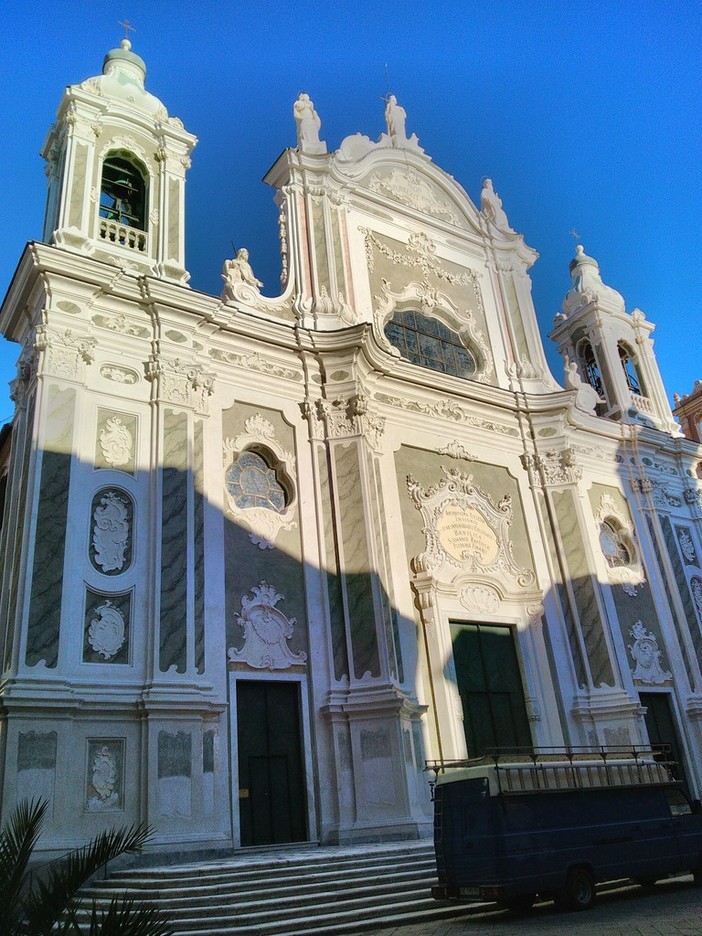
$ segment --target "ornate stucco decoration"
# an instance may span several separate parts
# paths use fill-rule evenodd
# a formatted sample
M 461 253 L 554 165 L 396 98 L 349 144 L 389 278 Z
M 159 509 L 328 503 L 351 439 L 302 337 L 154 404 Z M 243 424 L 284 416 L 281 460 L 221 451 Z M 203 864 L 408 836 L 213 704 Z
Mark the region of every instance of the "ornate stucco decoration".
M 118 653 L 125 641 L 125 622 L 122 613 L 113 604 L 110 600 L 105 600 L 103 604 L 93 610 L 95 616 L 91 619 L 88 631 L 88 641 L 93 650 L 106 660 L 110 659 Z
M 676 529 L 680 549 L 687 564 L 699 565 L 697 558 L 696 549 L 688 529 L 680 527 Z
M 480 282 L 481 272 L 470 269 L 463 269 L 459 274 L 442 265 L 441 261 L 436 255 L 436 244 L 423 232 L 411 234 L 403 251 L 396 250 L 387 244 L 370 229 L 362 227 L 358 229 L 365 235 L 365 249 L 369 272 L 373 272 L 375 263 L 374 250 L 389 259 L 392 263 L 409 269 L 416 269 L 420 275 L 419 281 L 427 287 L 431 286 L 431 276 L 446 284 L 462 286 L 472 290 L 475 300 L 477 310 L 483 315 L 484 311 Z
M 90 780 L 88 788 L 88 809 L 92 811 L 114 808 L 119 805 L 119 793 L 118 786 L 120 774 L 115 751 L 107 744 L 102 744 L 92 751 L 92 759 L 90 763 Z M 94 744 L 90 747 L 95 748 Z
M 630 635 L 634 639 L 634 643 L 628 647 L 635 665 L 632 675 L 635 682 L 651 685 L 659 685 L 667 682 L 672 679 L 672 673 L 664 670 L 661 663 L 662 653 L 658 648 L 657 641 L 653 633 L 647 631 L 642 621 L 637 621 L 630 630 Z
M 96 339 L 86 335 L 76 335 L 69 329 L 62 331 L 53 331 L 43 324 L 36 328 L 36 349 L 42 353 L 43 369 L 44 373 L 71 380 L 82 379 L 84 365 L 93 363 L 96 344 Z
M 652 490 L 653 502 L 656 508 L 660 510 L 666 510 L 672 508 L 676 508 L 682 506 L 682 498 L 670 493 L 665 482 L 654 481 Z
M 495 589 L 487 585 L 479 584 L 465 585 L 461 590 L 459 597 L 460 602 L 468 611 L 489 614 L 495 613 L 498 609 L 501 602 L 501 598 L 499 592 Z
M 438 449 L 438 453 L 446 455 L 459 460 L 475 461 L 477 457 L 469 452 L 462 444 L 456 440 L 453 440 L 446 445 Z
M 517 437 L 520 433 L 515 427 L 496 422 L 472 415 L 463 407 L 453 400 L 447 398 L 434 402 L 417 401 L 406 396 L 398 397 L 382 393 L 377 393 L 374 398 L 379 402 L 411 412 L 421 413 L 430 417 L 445 419 L 471 426 L 492 433 Z
M 126 495 L 110 490 L 103 494 L 93 514 L 93 523 L 91 540 L 94 552 L 92 557 L 95 566 L 104 573 L 115 571 L 122 571 L 125 564 L 127 549 L 130 541 L 129 504 Z
M 605 561 L 609 582 L 614 585 L 621 585 L 626 594 L 636 598 L 638 588 L 646 582 L 636 541 L 634 528 L 630 518 L 621 511 L 610 494 L 604 493 L 594 517 L 600 545 Z
M 34 332 L 26 341 L 16 365 L 17 377 L 10 382 L 10 395 L 13 402 L 19 406 L 25 399 L 30 386 L 36 377 L 38 368 L 38 356 Z
M 525 454 L 520 457 L 525 470 L 530 471 L 533 482 L 537 487 L 546 487 L 571 484 L 576 484 L 582 479 L 582 469 L 577 463 L 575 448 L 569 447 L 560 451 L 550 450 L 540 454 Z
M 243 499 L 236 495 L 231 485 L 225 481 L 225 513 L 248 530 L 251 541 L 261 549 L 272 549 L 280 532 L 298 526 L 294 518 L 296 510 L 296 468 L 294 455 L 285 449 L 276 438 L 273 425 L 259 413 L 245 421 L 244 432 L 233 439 L 223 439 L 223 459 L 225 472 L 232 467 L 242 453 L 251 452 L 261 456 L 270 474 L 271 483 L 279 484 L 284 491 L 284 507 L 276 509 L 271 506 L 242 506 Z
M 155 385 L 157 397 L 163 401 L 194 408 L 197 413 L 204 414 L 208 413 L 208 401 L 214 390 L 215 375 L 205 371 L 202 366 L 179 358 L 168 360 L 152 354 L 144 366 L 146 379 Z
M 494 370 L 488 344 L 484 334 L 478 327 L 473 313 L 467 308 L 459 309 L 448 297 L 427 283 L 411 283 L 399 292 L 393 291 L 388 283 L 383 280 L 381 294 L 375 296 L 374 322 L 376 339 L 392 356 L 399 357 L 399 352 L 385 335 L 384 327 L 395 311 L 407 307 L 418 308 L 423 314 L 440 319 L 459 335 L 463 343 L 471 351 L 477 368 L 471 378 L 480 382 L 487 382 Z
M 280 378 L 299 382 L 303 380 L 301 372 L 282 366 L 263 357 L 257 353 L 238 353 L 214 348 L 209 351 L 210 356 L 214 360 L 240 367 L 245 370 L 252 371 Z
M 109 418 L 100 433 L 99 442 L 102 454 L 109 467 L 116 468 L 122 468 L 130 462 L 134 446 L 134 441 L 132 434 L 119 417 L 115 416 Z
M 690 581 L 690 590 L 693 600 L 699 624 L 702 626 L 702 579 L 695 576 Z
M 370 190 L 382 195 L 388 195 L 406 206 L 457 226 L 465 227 L 464 219 L 450 199 L 434 185 L 412 168 L 393 167 L 388 171 L 377 169 L 370 176 L 367 183 Z
M 92 321 L 97 326 L 127 335 L 144 338 L 149 337 L 150 333 L 148 329 L 130 322 L 123 313 L 111 314 L 104 314 L 98 313 L 93 316 Z
M 100 367 L 100 375 L 104 378 L 110 381 L 126 385 L 135 385 L 139 380 L 139 375 L 133 370 L 116 365 L 109 364 L 105 364 Z
M 317 434 L 315 430 L 319 426 L 323 431 L 323 437 L 330 439 L 341 439 L 362 436 L 374 451 L 381 451 L 385 425 L 385 420 L 374 413 L 370 407 L 368 397 L 362 392 L 350 396 L 333 399 L 318 399 L 313 402 L 305 401 L 301 406 L 302 414 L 311 424 L 313 433 Z
M 421 512 L 426 540 L 426 551 L 414 561 L 424 571 L 435 573 L 443 566 L 447 566 L 455 572 L 460 571 L 492 575 L 499 581 L 511 580 L 521 587 L 527 587 L 535 581 L 533 572 L 516 564 L 509 532 L 513 517 L 511 497 L 508 493 L 496 504 L 474 481 L 472 475 L 464 475 L 456 469 L 443 469 L 445 478 L 425 491 L 411 475 L 407 479 L 408 492 L 416 508 Z
M 292 637 L 297 623 L 295 617 L 287 618 L 276 605 L 285 598 L 263 580 L 259 584 L 251 589 L 252 597 L 243 596 L 241 600 L 242 613 L 235 615 L 235 621 L 244 631 L 244 642 L 240 650 L 229 648 L 227 652 L 227 659 L 233 663 L 243 663 L 256 669 L 282 670 L 296 664 L 305 664 L 308 655 L 303 651 L 295 653 L 289 649 L 288 642 Z

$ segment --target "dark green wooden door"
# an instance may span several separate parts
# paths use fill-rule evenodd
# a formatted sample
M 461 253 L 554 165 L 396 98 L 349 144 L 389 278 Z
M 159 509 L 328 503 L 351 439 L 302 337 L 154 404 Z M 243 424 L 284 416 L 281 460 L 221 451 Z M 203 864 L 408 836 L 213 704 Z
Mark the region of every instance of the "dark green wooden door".
M 301 743 L 299 685 L 291 682 L 238 681 L 237 688 L 238 758 L 239 773 L 241 845 L 264 845 L 306 840 L 306 808 Z
M 531 746 L 532 742 L 513 634 L 509 627 L 451 622 L 451 631 L 456 677 L 464 715 L 464 729 L 469 757 L 481 756 L 489 748 Z
M 686 772 L 677 730 L 672 714 L 669 693 L 651 693 L 639 692 L 639 698 L 642 706 L 647 707 L 644 719 L 649 739 L 650 745 L 665 744 L 670 746 L 671 755 L 677 766 L 678 779 L 686 779 Z

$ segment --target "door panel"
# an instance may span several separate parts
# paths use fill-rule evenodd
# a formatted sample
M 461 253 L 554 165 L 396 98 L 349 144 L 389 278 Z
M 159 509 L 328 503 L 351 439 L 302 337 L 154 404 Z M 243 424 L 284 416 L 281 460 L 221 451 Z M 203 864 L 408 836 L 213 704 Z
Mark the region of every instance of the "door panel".
M 299 685 L 291 682 L 239 681 L 237 685 L 237 708 L 241 841 L 243 845 L 262 845 L 306 840 L 306 810 L 300 724 Z
M 464 728 L 469 757 L 479 756 L 487 749 L 497 747 L 531 746 L 532 742 L 513 633 L 510 627 L 450 622 L 456 678 L 464 712 Z

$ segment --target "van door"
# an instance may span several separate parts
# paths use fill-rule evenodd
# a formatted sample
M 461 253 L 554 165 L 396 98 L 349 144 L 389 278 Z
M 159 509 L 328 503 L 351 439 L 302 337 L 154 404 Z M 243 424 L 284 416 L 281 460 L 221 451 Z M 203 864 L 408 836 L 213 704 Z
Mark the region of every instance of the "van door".
M 693 813 L 690 802 L 679 788 L 668 788 L 665 792 L 666 799 L 672 815 L 672 821 L 679 851 L 679 870 L 694 870 L 702 867 L 702 815 L 698 813 Z

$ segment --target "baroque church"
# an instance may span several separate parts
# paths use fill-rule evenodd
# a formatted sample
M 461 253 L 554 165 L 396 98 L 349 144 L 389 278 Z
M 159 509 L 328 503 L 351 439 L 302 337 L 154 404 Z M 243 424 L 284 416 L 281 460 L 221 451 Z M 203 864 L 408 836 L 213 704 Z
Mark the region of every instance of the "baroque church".
M 354 132 L 330 153 L 313 102 L 303 93 L 293 105 L 297 144 L 285 150 L 265 176 L 278 206 L 283 293 L 264 298 L 245 249 L 224 263 L 220 297 L 191 289 L 184 256 L 184 184 L 196 138 L 145 87 L 145 64 L 126 41 L 106 55 L 101 75 L 67 87 L 45 144 L 49 195 L 42 241 L 27 244 L 0 311 L 1 333 L 19 346 L 12 426 L 2 435 L 1 638 L 2 657 L 0 763 L 2 818 L 24 797 L 46 797 L 51 807 L 41 845 L 47 854 L 80 844 L 105 827 L 145 820 L 154 827 L 154 848 L 192 850 L 299 841 L 339 843 L 429 836 L 432 822 L 429 763 L 478 756 L 496 746 L 632 746 L 668 741 L 695 796 L 702 791 L 702 518 L 697 470 L 702 447 L 683 436 L 668 403 L 653 351 L 651 322 L 601 279 L 598 263 L 579 246 L 569 268 L 572 283 L 550 333 L 564 360 L 563 387 L 549 373 L 531 295 L 529 269 L 538 255 L 513 228 L 490 179 L 485 181 L 479 205 L 423 151 L 398 100 L 389 95 L 379 140 Z

